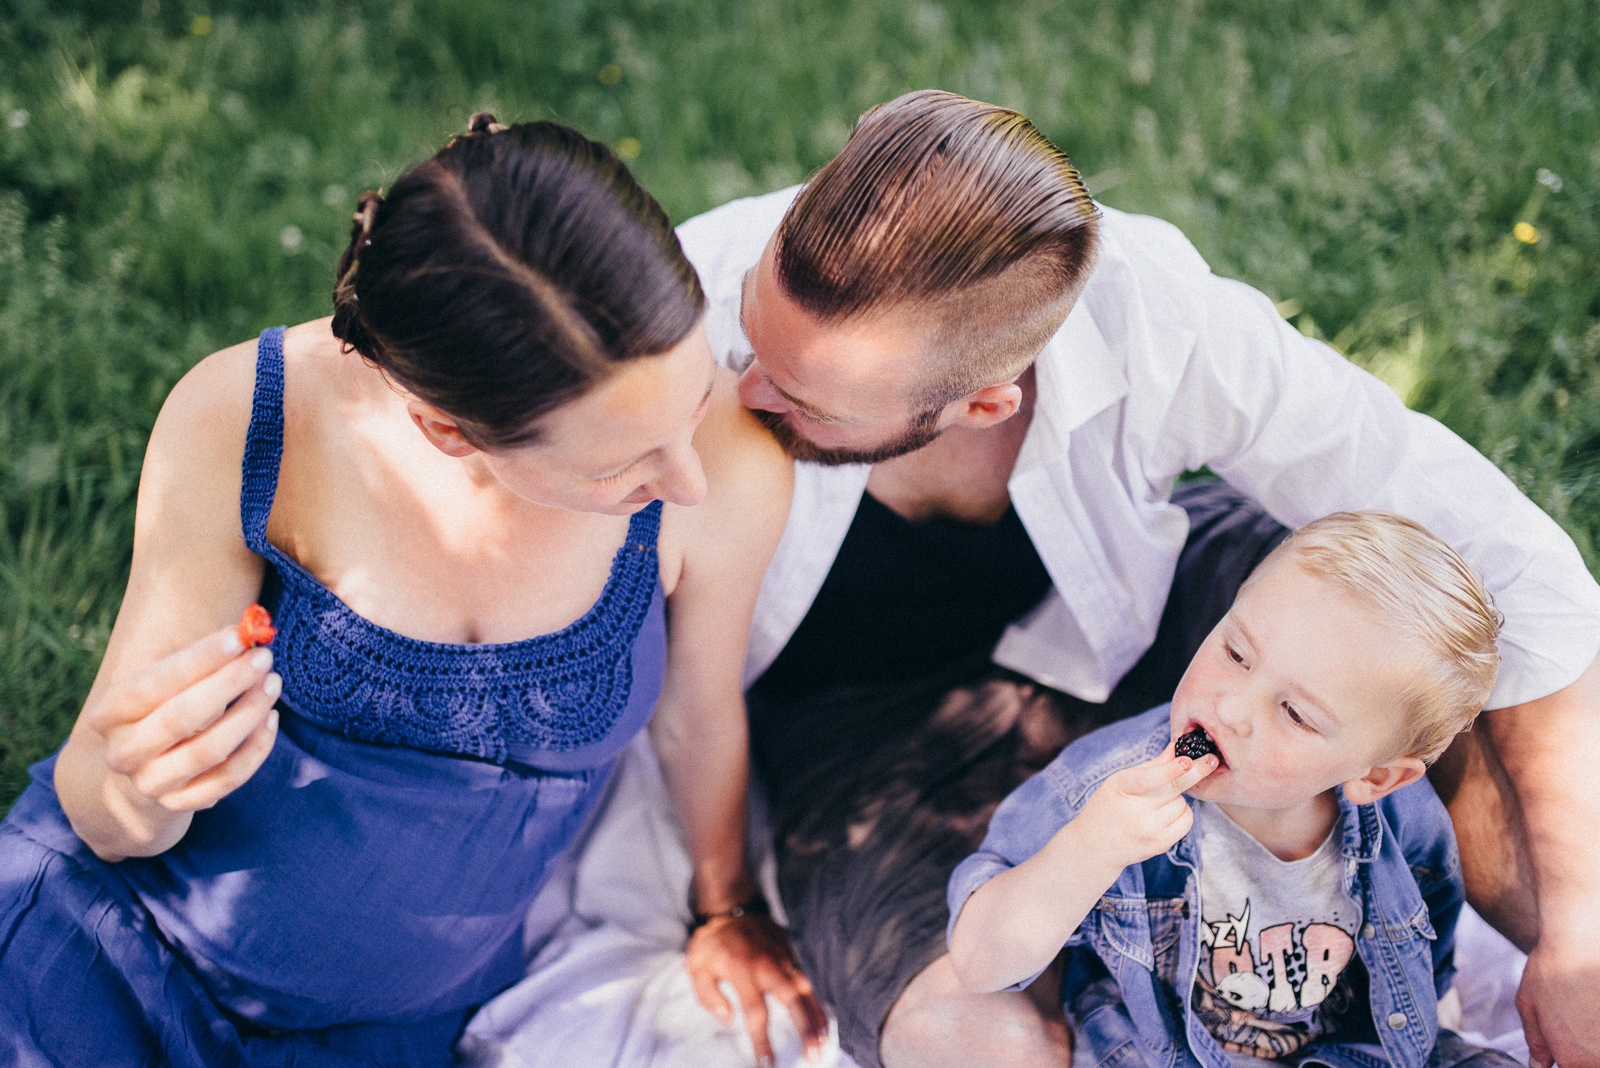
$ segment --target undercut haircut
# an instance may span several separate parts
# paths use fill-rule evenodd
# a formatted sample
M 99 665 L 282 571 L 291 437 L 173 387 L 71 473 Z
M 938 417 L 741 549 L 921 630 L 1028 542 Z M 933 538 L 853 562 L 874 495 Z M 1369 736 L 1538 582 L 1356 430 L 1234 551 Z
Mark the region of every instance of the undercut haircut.
M 826 325 L 906 310 L 923 317 L 931 338 L 916 388 L 920 407 L 936 407 L 1021 375 L 1061 324 L 1092 270 L 1097 246 L 1098 211 L 1071 162 L 1020 113 L 937 90 L 905 94 L 864 113 L 840 154 L 818 171 L 790 207 L 777 231 L 776 275 L 788 297 Z
M 1369 605 L 1379 620 L 1415 643 L 1422 669 L 1396 696 L 1399 714 L 1405 716 L 1401 755 L 1415 756 L 1431 764 L 1460 732 L 1469 728 L 1493 690 L 1500 659 L 1496 644 L 1503 619 L 1474 569 L 1443 541 L 1415 521 L 1388 511 L 1335 512 L 1295 531 L 1271 555 L 1285 554 L 1306 573 L 1325 580 Z

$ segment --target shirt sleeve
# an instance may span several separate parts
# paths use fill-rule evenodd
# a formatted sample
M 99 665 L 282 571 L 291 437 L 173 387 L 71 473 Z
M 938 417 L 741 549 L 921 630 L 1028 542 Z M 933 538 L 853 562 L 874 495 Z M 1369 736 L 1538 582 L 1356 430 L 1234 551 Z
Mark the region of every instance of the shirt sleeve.
M 1163 293 L 1197 294 L 1180 309 L 1161 293 L 1149 299 L 1157 316 L 1181 314 L 1199 326 L 1185 361 L 1153 371 L 1150 383 L 1132 382 L 1132 403 L 1145 405 L 1140 421 L 1160 428 L 1149 437 L 1146 471 L 1158 478 L 1205 466 L 1256 499 L 1278 520 L 1294 528 L 1337 510 L 1384 509 L 1414 518 L 1442 538 L 1477 568 L 1503 615 L 1500 676 L 1487 707 L 1498 708 L 1546 696 L 1574 681 L 1600 651 L 1600 591 L 1571 538 L 1488 460 L 1437 421 L 1408 409 L 1386 385 L 1319 341 L 1302 336 L 1279 316 L 1270 300 L 1245 284 L 1198 272 L 1192 263 L 1175 258 L 1153 268 Z

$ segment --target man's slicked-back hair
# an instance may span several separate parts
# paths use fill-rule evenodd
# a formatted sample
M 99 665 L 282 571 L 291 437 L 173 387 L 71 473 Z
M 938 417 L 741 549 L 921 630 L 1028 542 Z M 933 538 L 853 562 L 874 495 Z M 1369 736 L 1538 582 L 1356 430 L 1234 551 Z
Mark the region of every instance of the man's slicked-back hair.
M 945 92 L 921 91 L 906 94 L 865 112 L 841 153 L 816 173 L 788 211 L 777 232 L 775 271 L 784 293 L 818 319 L 828 324 L 902 308 L 931 313 L 934 365 L 923 370 L 924 388 L 956 397 L 1020 374 L 1056 329 L 1093 268 L 1099 212 L 1069 159 L 1019 113 Z

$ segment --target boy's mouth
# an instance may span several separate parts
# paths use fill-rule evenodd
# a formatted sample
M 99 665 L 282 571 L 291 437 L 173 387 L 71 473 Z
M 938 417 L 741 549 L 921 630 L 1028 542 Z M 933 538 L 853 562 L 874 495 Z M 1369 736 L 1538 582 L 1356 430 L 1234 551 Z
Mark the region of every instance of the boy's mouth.
M 1194 724 L 1188 731 L 1177 738 L 1174 744 L 1174 755 L 1180 757 L 1188 757 L 1193 760 L 1198 760 L 1208 754 L 1217 756 L 1219 762 L 1217 772 L 1226 766 L 1226 761 L 1219 747 L 1202 725 Z

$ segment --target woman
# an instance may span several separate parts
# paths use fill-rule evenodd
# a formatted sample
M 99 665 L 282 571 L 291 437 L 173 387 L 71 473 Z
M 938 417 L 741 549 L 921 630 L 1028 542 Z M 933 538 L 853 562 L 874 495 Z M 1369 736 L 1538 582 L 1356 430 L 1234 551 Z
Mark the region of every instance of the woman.
M 0 971 L 6 1027 L 24 1061 L 161 1064 L 444 1064 L 470 1010 L 521 975 L 521 916 L 593 806 L 615 756 L 660 705 L 650 729 L 695 858 L 691 965 L 707 1006 L 727 1017 L 715 982 L 732 981 L 747 1006 L 776 993 L 815 1047 L 826 1025 L 778 930 L 765 919 L 743 855 L 746 730 L 738 675 L 755 592 L 786 515 L 789 464 L 737 405 L 730 378 L 715 372 L 700 321 L 704 297 L 664 214 L 607 149 L 551 122 L 505 127 L 476 115 L 470 131 L 361 206 L 328 320 L 277 330 L 204 359 L 171 393 L 152 434 L 142 475 L 131 578 L 101 669 L 74 730 L 0 828 Z M 281 628 L 271 649 L 246 650 L 229 624 L 258 597 Z M 764 1017 L 751 1012 L 752 1040 L 765 1051 Z

